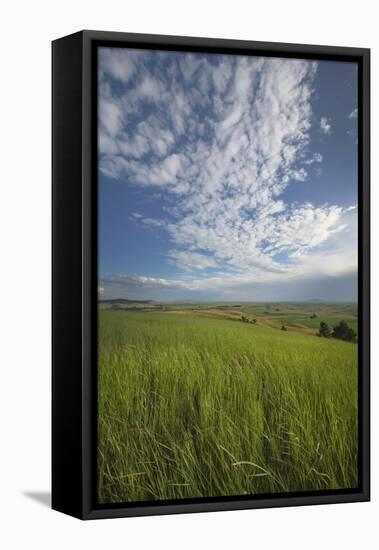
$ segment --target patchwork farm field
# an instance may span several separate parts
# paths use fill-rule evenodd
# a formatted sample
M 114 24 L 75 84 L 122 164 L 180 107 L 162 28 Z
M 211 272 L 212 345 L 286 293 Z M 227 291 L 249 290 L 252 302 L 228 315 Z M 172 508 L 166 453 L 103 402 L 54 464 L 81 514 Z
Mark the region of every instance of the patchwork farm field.
M 357 406 L 357 344 L 315 336 L 320 323 L 325 320 L 331 327 L 343 319 L 356 330 L 357 320 L 355 304 L 160 304 L 153 302 L 131 302 L 119 300 L 99 304 L 98 417 L 98 502 L 122 502 L 254 494 L 345 488 L 357 487 Z

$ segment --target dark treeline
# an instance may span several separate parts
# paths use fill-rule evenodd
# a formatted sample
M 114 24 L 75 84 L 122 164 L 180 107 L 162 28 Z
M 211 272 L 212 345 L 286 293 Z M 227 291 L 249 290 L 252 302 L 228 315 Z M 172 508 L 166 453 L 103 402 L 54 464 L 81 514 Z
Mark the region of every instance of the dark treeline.
M 332 337 L 342 340 L 352 342 L 357 342 L 357 336 L 356 332 L 352 328 L 348 326 L 347 322 L 345 320 L 341 320 L 339 324 L 337 325 L 331 331 L 328 325 L 325 321 L 321 321 L 319 331 L 317 335 L 321 337 L 327 337 L 325 338 Z

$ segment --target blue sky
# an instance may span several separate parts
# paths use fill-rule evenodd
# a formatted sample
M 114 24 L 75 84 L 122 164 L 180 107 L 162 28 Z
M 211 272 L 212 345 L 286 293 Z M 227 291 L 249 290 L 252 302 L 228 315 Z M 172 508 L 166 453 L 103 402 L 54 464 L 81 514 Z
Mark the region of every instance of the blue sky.
M 100 48 L 99 53 L 99 292 L 100 298 L 116 298 L 167 300 L 229 300 L 249 301 L 321 299 L 339 301 L 355 300 L 357 291 L 357 67 L 351 63 L 151 51 L 110 48 Z

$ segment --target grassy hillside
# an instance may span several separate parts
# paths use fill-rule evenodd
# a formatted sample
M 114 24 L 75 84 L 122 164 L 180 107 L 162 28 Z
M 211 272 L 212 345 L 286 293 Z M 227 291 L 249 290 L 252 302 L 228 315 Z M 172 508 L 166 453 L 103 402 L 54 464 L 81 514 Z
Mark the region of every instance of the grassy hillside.
M 357 481 L 357 345 L 293 331 L 283 332 L 262 324 L 251 325 L 231 320 L 197 315 L 192 306 L 182 315 L 167 311 L 99 311 L 99 438 L 98 493 L 100 502 L 134 501 L 311 490 L 354 487 Z
M 280 329 L 283 324 L 291 330 L 310 334 L 318 332 L 321 320 L 327 322 L 331 329 L 343 319 L 357 332 L 357 305 L 353 303 L 338 303 L 334 304 L 324 303 L 307 303 L 303 302 L 291 303 L 265 303 L 261 302 L 255 303 L 195 303 L 191 302 L 185 303 L 144 301 L 116 300 L 109 300 L 101 303 L 101 308 L 106 310 L 155 312 L 161 311 L 179 314 L 189 314 L 202 317 L 215 318 L 228 318 L 234 320 L 240 320 L 243 314 L 251 319 L 256 319 L 258 324 Z

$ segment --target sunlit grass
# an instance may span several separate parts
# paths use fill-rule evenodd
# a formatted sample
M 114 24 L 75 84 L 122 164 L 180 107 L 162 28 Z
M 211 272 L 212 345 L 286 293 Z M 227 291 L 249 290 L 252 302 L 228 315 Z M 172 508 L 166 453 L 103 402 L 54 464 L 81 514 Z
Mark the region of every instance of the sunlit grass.
M 345 488 L 357 486 L 357 345 L 225 320 L 211 319 L 166 313 L 150 313 L 101 311 L 99 322 L 99 401 L 98 502 L 111 502 L 202 497 Z

